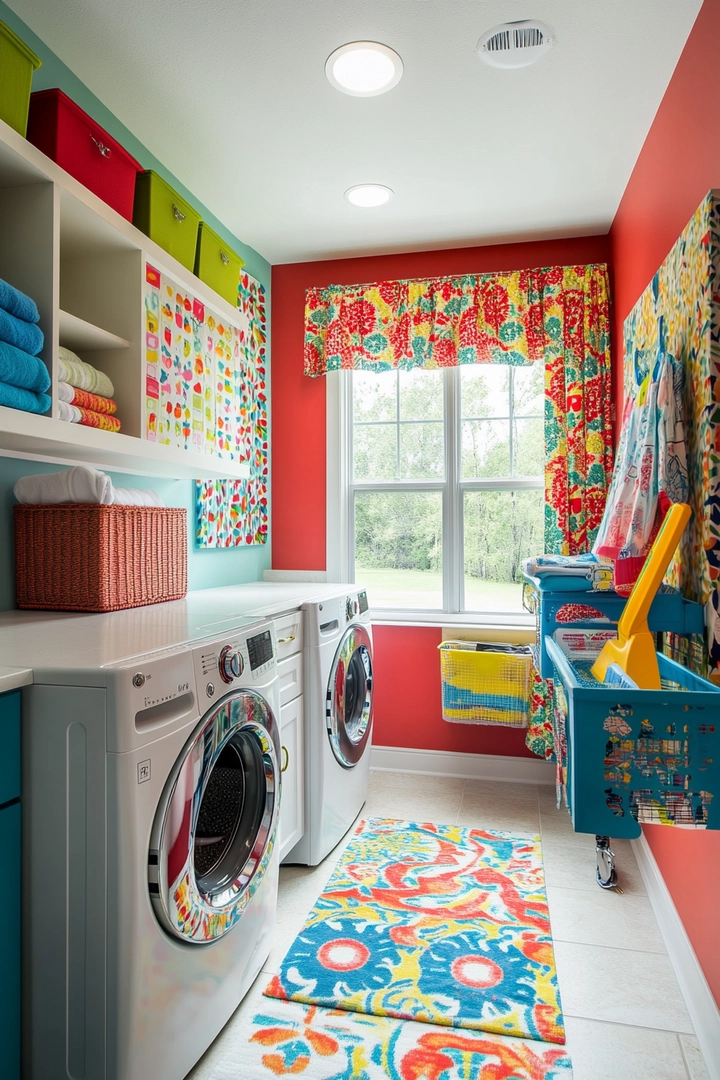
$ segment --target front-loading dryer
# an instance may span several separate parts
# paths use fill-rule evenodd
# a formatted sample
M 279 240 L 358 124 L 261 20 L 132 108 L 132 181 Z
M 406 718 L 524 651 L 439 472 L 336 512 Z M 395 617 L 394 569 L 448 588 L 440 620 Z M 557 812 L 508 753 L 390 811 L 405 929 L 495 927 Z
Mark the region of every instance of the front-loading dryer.
M 273 623 L 245 620 L 218 639 L 190 643 L 72 673 L 41 672 L 27 695 L 24 713 L 26 942 L 25 1073 L 32 1080 L 181 1080 L 213 1041 L 252 984 L 269 952 L 276 911 L 278 868 L 277 831 L 281 774 L 276 653 Z
M 361 811 L 367 796 L 373 716 L 373 661 L 371 620 L 366 591 L 344 585 L 341 594 L 303 605 L 305 616 L 305 683 L 307 695 L 305 718 L 305 835 L 282 861 L 316 866 L 345 835 Z

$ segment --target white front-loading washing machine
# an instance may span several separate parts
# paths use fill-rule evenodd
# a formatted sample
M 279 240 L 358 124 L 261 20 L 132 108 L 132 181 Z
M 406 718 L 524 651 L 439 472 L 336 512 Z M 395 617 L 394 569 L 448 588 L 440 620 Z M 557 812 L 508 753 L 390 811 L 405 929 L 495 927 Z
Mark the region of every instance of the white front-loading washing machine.
M 43 658 L 24 702 L 25 1000 L 24 1075 L 33 1080 L 182 1080 L 223 1027 L 258 974 L 269 951 L 276 910 L 278 869 L 277 831 L 281 769 L 275 634 L 272 623 L 242 618 L 219 639 L 197 640 L 200 632 L 189 630 L 190 642 L 108 663 L 62 671 Z
M 344 587 L 342 594 L 302 605 L 305 616 L 305 683 L 307 698 L 305 717 L 305 835 L 285 858 L 284 862 L 317 865 L 345 835 L 361 811 L 367 796 L 373 714 L 373 668 L 371 619 L 366 591 Z

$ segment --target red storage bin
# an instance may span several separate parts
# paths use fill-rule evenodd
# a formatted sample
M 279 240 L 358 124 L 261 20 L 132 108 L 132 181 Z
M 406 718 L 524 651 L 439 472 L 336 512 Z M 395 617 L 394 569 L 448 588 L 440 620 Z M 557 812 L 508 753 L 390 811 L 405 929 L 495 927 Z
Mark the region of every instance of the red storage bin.
M 27 133 L 27 139 L 124 217 L 132 222 L 136 174 L 143 168 L 127 151 L 60 89 L 54 88 L 31 94 Z

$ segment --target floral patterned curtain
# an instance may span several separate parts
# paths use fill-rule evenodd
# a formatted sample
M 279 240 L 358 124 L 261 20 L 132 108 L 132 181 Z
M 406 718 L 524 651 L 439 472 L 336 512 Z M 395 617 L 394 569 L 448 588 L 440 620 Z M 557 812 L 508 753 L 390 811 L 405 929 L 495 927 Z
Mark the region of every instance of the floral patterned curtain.
M 306 295 L 304 363 L 307 376 L 318 376 L 337 369 L 386 371 L 397 368 L 435 369 L 463 364 L 494 363 L 525 365 L 541 361 L 546 367 L 546 551 L 572 555 L 590 549 L 602 517 L 612 467 L 611 378 L 609 343 L 609 285 L 606 265 L 587 265 L 463 276 L 449 279 L 423 279 L 309 289 Z

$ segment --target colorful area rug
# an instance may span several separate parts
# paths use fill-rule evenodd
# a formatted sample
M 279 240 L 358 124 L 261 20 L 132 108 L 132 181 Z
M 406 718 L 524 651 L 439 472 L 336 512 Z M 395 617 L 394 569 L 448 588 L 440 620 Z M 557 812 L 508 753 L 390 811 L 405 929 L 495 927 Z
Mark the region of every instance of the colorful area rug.
M 538 838 L 518 838 L 509 834 L 383 819 L 362 822 L 265 994 L 312 1005 L 558 1043 L 565 1040 Z
M 271 1080 L 276 1077 L 299 1077 L 303 1080 L 495 1080 L 572 1080 L 571 1060 L 561 1048 L 529 1041 L 360 1014 L 264 998 L 248 1002 L 250 1008 L 239 1032 L 235 1024 L 232 1043 L 213 1073 L 215 1080 Z

